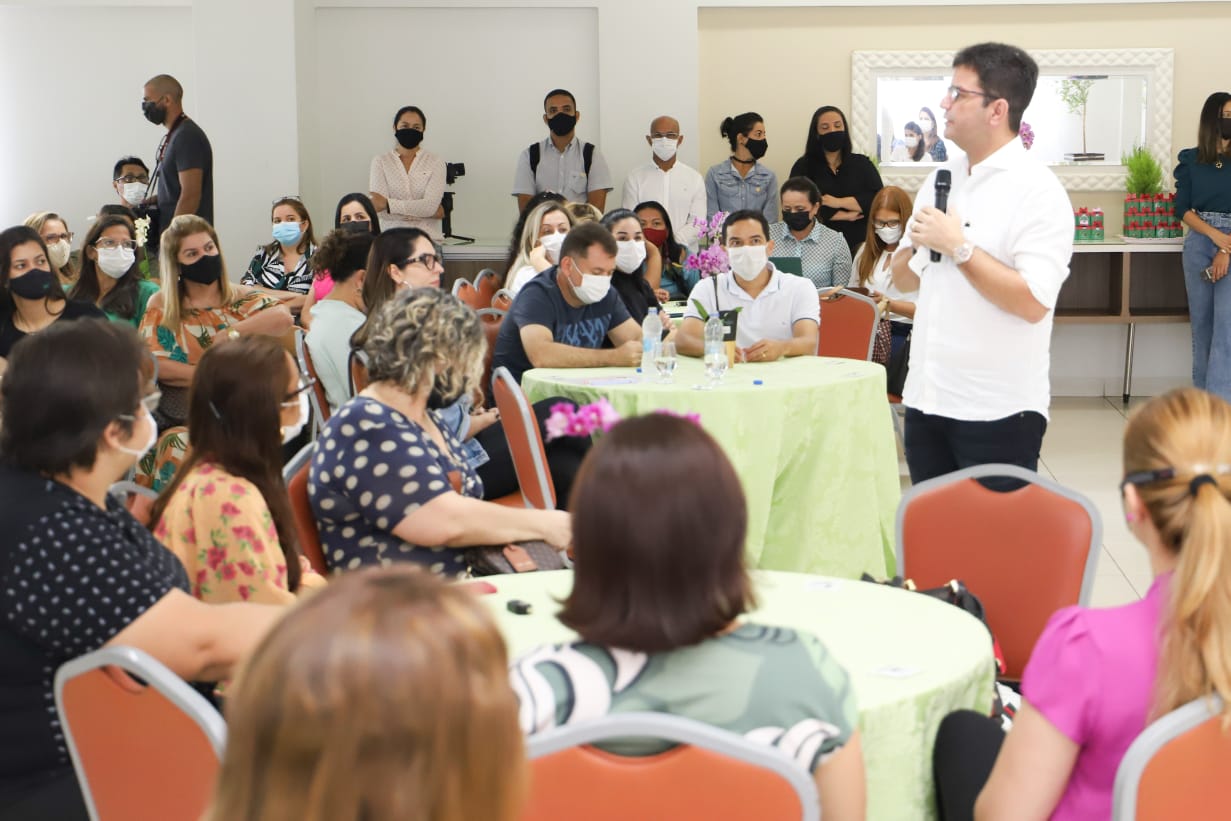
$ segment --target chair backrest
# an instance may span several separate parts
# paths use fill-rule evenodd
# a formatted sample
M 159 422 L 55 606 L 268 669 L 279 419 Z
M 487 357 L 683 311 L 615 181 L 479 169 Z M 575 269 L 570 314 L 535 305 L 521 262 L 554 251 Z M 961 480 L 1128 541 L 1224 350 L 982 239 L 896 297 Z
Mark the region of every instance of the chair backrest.
M 147 454 L 139 463 L 133 477 L 135 483 L 152 489 L 157 492 L 169 484 L 190 453 L 190 445 L 187 427 L 181 425 L 166 429 L 160 434 L 151 454 Z
M 142 525 L 149 527 L 153 506 L 158 496 L 158 492 L 132 481 L 121 481 L 113 484 L 109 489 L 109 494 L 121 502 L 132 516 Z
M 511 307 L 514 298 L 512 294 L 508 289 L 502 288 L 495 293 L 491 301 L 490 307 L 507 312 Z
M 492 300 L 499 288 L 500 278 L 496 272 L 489 268 L 484 268 L 475 276 L 474 285 L 477 292 L 480 309 L 492 307 Z
M 320 540 L 318 526 L 309 500 L 308 483 L 314 446 L 309 444 L 299 452 L 284 468 L 284 474 L 296 529 L 300 549 L 315 571 L 323 576 L 329 575 L 329 569 Z
M 108 647 L 61 665 L 55 676 L 56 707 L 83 796 L 92 821 L 158 821 L 199 819 L 208 807 L 225 742 L 226 726 L 218 712 L 198 693 L 150 655 L 131 647 Z
M 506 311 L 490 308 L 484 308 L 476 312 L 481 320 L 486 342 L 486 346 L 483 361 L 483 375 L 481 384 L 486 385 L 490 383 L 496 345 L 501 325 L 506 315 Z
M 818 345 L 818 355 L 823 356 L 865 360 L 871 359 L 880 312 L 876 303 L 868 297 L 842 289 L 835 292 L 828 292 L 819 296 L 821 321 Z
M 1113 821 L 1171 821 L 1175 819 L 1222 819 L 1231 796 L 1231 733 L 1223 732 L 1221 716 L 1224 702 L 1215 696 L 1190 702 L 1161 717 L 1147 727 L 1128 749 L 1117 770 L 1113 793 Z
M 510 451 L 519 485 L 527 506 L 542 510 L 556 509 L 556 500 L 553 481 L 548 469 L 544 446 L 537 420 L 522 390 L 505 367 L 497 367 L 492 374 L 492 391 Z
M 624 713 L 547 731 L 527 739 L 532 768 L 532 786 L 522 821 L 553 821 L 564 818 L 583 818 L 589 821 L 614 821 L 621 818 L 721 821 L 754 818 L 760 821 L 819 820 L 819 800 L 813 779 L 802 767 L 776 748 L 751 742 L 741 736 L 688 719 L 661 713 Z M 597 742 L 628 737 L 653 737 L 681 745 L 656 755 L 637 757 L 613 755 L 591 746 Z
M 312 389 L 309 393 L 313 422 L 313 439 L 329 418 L 331 413 L 324 385 L 320 381 L 308 346 L 306 342 L 306 335 L 302 329 L 297 329 L 295 339 L 296 355 L 301 373 L 306 378 L 314 380 Z
M 791 256 L 784 257 L 780 256 L 769 257 L 769 260 L 777 270 L 787 273 L 802 276 L 803 272 L 802 258 Z
M 454 284 L 452 290 L 452 294 L 465 304 L 473 309 L 477 310 L 482 307 L 490 307 L 490 301 L 488 305 L 481 305 L 479 293 L 475 287 L 470 281 L 460 277 Z
M 999 463 L 967 468 L 917 484 L 904 494 L 895 517 L 898 572 L 922 588 L 938 587 L 953 579 L 961 580 L 984 604 L 987 620 L 1004 653 L 1008 678 L 1019 678 L 1036 641 L 1050 616 L 1061 607 L 1088 602 L 1102 535 L 1101 518 L 1091 500 L 1023 468 Z M 979 478 L 1002 478 L 1026 483 L 1015 490 L 1000 492 L 984 487 Z
M 370 381 L 368 369 L 360 352 L 352 350 L 349 355 L 348 362 L 348 379 L 351 396 L 355 396 L 367 387 Z

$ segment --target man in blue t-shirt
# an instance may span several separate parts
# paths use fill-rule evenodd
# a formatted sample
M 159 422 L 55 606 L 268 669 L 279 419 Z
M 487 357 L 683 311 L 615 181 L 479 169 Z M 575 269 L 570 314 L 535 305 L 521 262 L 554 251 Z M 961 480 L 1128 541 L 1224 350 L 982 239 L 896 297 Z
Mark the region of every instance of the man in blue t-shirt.
M 524 371 L 534 368 L 575 368 L 614 366 L 637 367 L 641 358 L 641 329 L 631 317 L 617 293 L 610 289 L 617 248 L 613 235 L 599 223 L 587 222 L 574 227 L 566 236 L 560 251 L 560 264 L 540 273 L 520 290 L 499 332 L 494 355 L 494 367 L 505 366 L 519 383 Z M 601 348 L 607 337 L 615 347 L 608 349 Z

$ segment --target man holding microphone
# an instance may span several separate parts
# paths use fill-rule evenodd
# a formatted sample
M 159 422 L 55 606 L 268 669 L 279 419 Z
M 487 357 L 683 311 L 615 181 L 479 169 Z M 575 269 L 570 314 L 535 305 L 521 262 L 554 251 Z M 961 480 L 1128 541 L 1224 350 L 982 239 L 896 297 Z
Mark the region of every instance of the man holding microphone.
M 952 86 L 940 104 L 945 113 L 945 137 L 966 152 L 932 172 L 920 190 L 901 247 L 893 258 L 893 281 L 901 291 L 919 290 L 904 397 L 906 408 L 905 451 L 913 483 L 976 464 L 1009 463 L 1036 470 L 1049 407 L 1050 339 L 1057 296 L 1069 272 L 1073 233 L 1071 204 L 1061 183 L 1042 162 L 1032 159 L 1018 137 L 1021 118 L 1037 87 L 1038 65 L 1020 48 L 989 42 L 965 48 L 954 57 Z M 943 172 L 949 172 L 951 188 L 946 192 Z

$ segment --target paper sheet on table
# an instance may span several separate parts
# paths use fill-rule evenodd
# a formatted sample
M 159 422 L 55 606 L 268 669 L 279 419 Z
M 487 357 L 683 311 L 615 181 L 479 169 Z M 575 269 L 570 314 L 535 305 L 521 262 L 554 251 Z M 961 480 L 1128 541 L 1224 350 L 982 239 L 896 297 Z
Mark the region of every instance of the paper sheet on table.
M 632 384 L 636 384 L 642 381 L 639 376 L 612 376 L 610 377 L 574 378 L 566 378 L 558 380 L 561 382 L 589 386 L 599 387 Z

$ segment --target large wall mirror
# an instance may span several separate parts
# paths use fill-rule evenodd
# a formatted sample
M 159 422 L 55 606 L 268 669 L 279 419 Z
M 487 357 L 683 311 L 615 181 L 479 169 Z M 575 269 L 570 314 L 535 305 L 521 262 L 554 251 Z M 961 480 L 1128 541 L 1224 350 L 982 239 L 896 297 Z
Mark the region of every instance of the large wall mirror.
M 1119 158 L 1137 145 L 1146 145 L 1166 170 L 1171 166 L 1171 131 L 1173 56 L 1172 49 L 1124 49 L 1120 50 L 1033 50 L 1029 53 L 1040 65 L 1040 79 L 1031 103 L 1024 115 L 1023 137 L 1031 141 L 1031 151 L 1049 163 L 1069 191 L 1120 190 L 1125 174 Z M 884 182 L 915 192 L 936 162 L 961 154 L 961 148 L 944 138 L 943 112 L 939 104 L 951 81 L 953 51 L 884 52 L 856 51 L 852 57 L 852 137 L 856 150 L 877 159 Z

